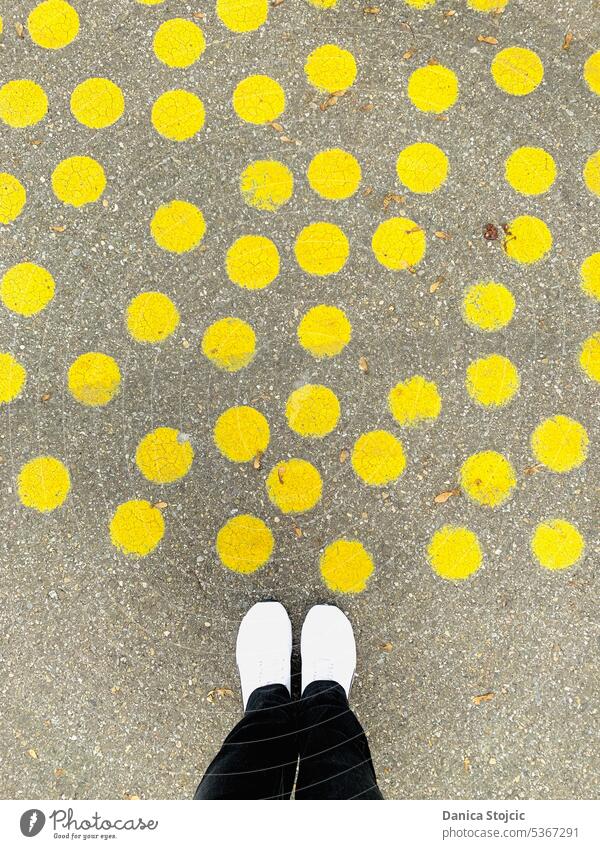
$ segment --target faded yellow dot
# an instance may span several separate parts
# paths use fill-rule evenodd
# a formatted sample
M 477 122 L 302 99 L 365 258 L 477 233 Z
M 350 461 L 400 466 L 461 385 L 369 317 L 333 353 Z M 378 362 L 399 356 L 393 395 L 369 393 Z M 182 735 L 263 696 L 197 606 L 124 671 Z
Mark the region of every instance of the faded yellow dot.
M 561 519 L 554 519 L 538 524 L 531 540 L 531 550 L 542 567 L 552 570 L 560 570 L 574 565 L 581 557 L 584 551 L 584 540 L 577 528 L 573 524 Z
M 439 114 L 451 108 L 456 102 L 459 92 L 458 78 L 452 70 L 440 64 L 433 64 L 419 68 L 412 72 L 408 84 L 408 96 L 415 107 L 421 111 Z
M 372 249 L 377 260 L 385 267 L 392 270 L 404 270 L 417 265 L 424 256 L 426 249 L 426 239 L 424 231 L 412 220 L 404 217 L 393 217 L 379 224 L 372 238 Z
M 504 406 L 513 398 L 520 386 L 520 379 L 517 369 L 509 359 L 501 355 L 494 354 L 489 357 L 475 360 L 469 364 L 466 374 L 466 388 L 471 398 L 476 402 L 484 406 Z
M 88 352 L 78 357 L 69 368 L 68 377 L 68 388 L 75 399 L 86 406 L 103 406 L 110 402 L 119 390 L 121 378 L 119 366 L 111 356 L 98 352 Z
M 44 268 L 34 263 L 24 262 L 13 266 L 6 271 L 0 282 L 0 297 L 4 305 L 10 310 L 22 316 L 31 316 L 43 310 L 53 297 L 55 289 L 55 283 L 51 274 Z
M 382 430 L 374 430 L 363 434 L 356 440 L 352 452 L 351 460 L 353 468 L 358 477 L 365 483 L 372 486 L 382 486 L 400 477 L 406 467 L 406 460 L 401 442 L 389 432 Z
M 26 201 L 26 192 L 23 186 L 16 177 L 6 172 L 0 172 L 0 224 L 7 224 L 18 218 L 21 213 Z
M 115 511 L 109 527 L 112 544 L 124 554 L 139 557 L 146 556 L 154 550 L 164 535 L 165 525 L 164 519 L 160 510 L 144 500 L 130 500 L 119 505 Z
M 311 188 L 322 197 L 329 200 L 336 200 L 345 199 L 353 195 L 359 187 L 361 178 L 361 167 L 353 155 L 339 148 L 333 148 L 318 153 L 312 160 L 308 168 L 307 177 Z
M 265 75 L 252 75 L 240 81 L 234 90 L 232 104 L 235 112 L 243 120 L 249 123 L 259 125 L 274 121 L 281 115 L 285 108 L 285 93 L 279 83 Z
M 65 0 L 45 0 L 36 6 L 30 13 L 27 20 L 27 28 L 31 38 L 39 46 L 49 49 L 61 49 L 73 41 L 79 32 L 79 16 L 75 9 Z
M 587 456 L 589 440 L 586 430 L 578 421 L 563 415 L 557 415 L 541 422 L 535 430 L 531 440 L 532 449 L 536 460 L 556 472 L 563 473 L 578 467 L 584 462 Z
M 584 260 L 580 268 L 580 273 L 581 287 L 586 294 L 596 299 L 600 300 L 600 252 L 591 255 Z
M 0 89 L 0 119 L 9 126 L 15 128 L 22 128 L 35 125 L 44 118 L 47 112 L 48 100 L 44 89 L 34 81 L 26 79 L 8 81 Z
M 506 233 L 503 244 L 503 248 L 509 257 L 523 264 L 529 264 L 541 260 L 552 247 L 553 241 L 551 233 L 545 222 L 534 216 L 525 215 L 515 218 L 506 228 Z
M 290 428 L 303 437 L 322 437 L 333 431 L 338 422 L 340 414 L 340 406 L 338 398 L 332 390 L 325 386 L 316 384 L 308 384 L 299 388 L 290 394 L 286 406 L 286 417 Z
M 464 527 L 445 525 L 435 532 L 428 547 L 428 556 L 429 562 L 434 571 L 442 578 L 450 580 L 464 580 L 477 571 L 481 566 L 483 557 L 478 538 L 473 532 Z
M 158 427 L 143 437 L 139 443 L 136 452 L 136 463 L 139 470 L 145 478 L 154 483 L 163 484 L 171 483 L 184 477 L 188 472 L 193 462 L 194 452 L 188 436 L 173 428 L 167 427 Z
M 582 368 L 589 378 L 600 383 L 600 331 L 589 337 L 583 344 L 579 357 L 579 362 Z
M 538 55 L 530 49 L 518 47 L 509 47 L 498 52 L 491 63 L 491 70 L 492 76 L 497 86 L 504 91 L 512 95 L 523 96 L 533 92 L 543 80 L 544 72 L 543 65 Z
M 98 200 L 104 192 L 106 185 L 106 176 L 103 168 L 95 159 L 85 156 L 73 156 L 63 160 L 57 165 L 52 174 L 52 187 L 56 197 L 64 203 L 78 208 Z
M 244 33 L 256 30 L 266 22 L 268 14 L 268 0 L 217 0 L 216 11 L 219 18 L 226 27 L 235 33 Z
M 312 51 L 307 58 L 304 69 L 309 82 L 319 90 L 330 93 L 347 90 L 354 83 L 357 73 L 356 62 L 352 53 L 333 44 L 325 44 Z
M 271 284 L 279 274 L 280 266 L 279 252 L 275 244 L 267 237 L 252 235 L 246 235 L 241 237 L 232 244 L 227 253 L 226 260 L 226 268 L 229 279 L 238 286 L 252 290 L 262 289 Z
M 172 141 L 182 142 L 188 140 L 198 133 L 204 125 L 205 119 L 205 110 L 202 101 L 193 93 L 178 88 L 164 93 L 158 97 L 152 108 L 151 118 L 154 129 L 162 136 Z
M 311 510 L 320 501 L 322 490 L 322 481 L 318 470 L 310 463 L 302 459 L 295 458 L 277 463 L 270 472 L 266 480 L 267 492 L 271 501 L 284 513 L 299 513 Z
M 318 305 L 308 311 L 298 325 L 297 334 L 300 345 L 318 359 L 337 356 L 350 341 L 352 330 L 351 325 L 343 311 L 335 306 L 323 305 Z
M 139 4 L 149 6 L 153 6 L 162 4 L 165 0 L 136 0 Z
M 548 152 L 541 148 L 524 146 L 517 149 L 507 158 L 505 165 L 505 177 L 510 186 L 516 191 L 525 195 L 536 195 L 545 193 L 550 189 L 556 178 L 556 166 L 553 158 Z
M 154 53 L 161 62 L 169 67 L 176 68 L 186 68 L 192 65 L 200 58 L 206 47 L 205 37 L 201 29 L 194 22 L 181 18 L 173 18 L 162 23 L 155 34 L 153 42 Z
M 498 12 L 503 10 L 508 4 L 509 0 L 466 0 L 469 7 L 476 11 L 483 12 Z
M 101 129 L 112 125 L 118 121 L 123 114 L 125 106 L 124 96 L 118 85 L 106 78 L 93 77 L 83 81 L 73 90 L 70 100 L 70 106 L 71 112 L 76 120 L 90 129 Z
M 22 391 L 26 381 L 26 370 L 11 354 L 4 352 L 0 352 L 0 405 L 8 403 L 18 397 Z
M 152 344 L 161 342 L 170 336 L 178 327 L 180 319 L 179 313 L 175 305 L 169 297 L 159 292 L 143 292 L 132 299 L 128 306 L 126 319 L 128 331 L 135 340 L 139 342 Z
M 439 189 L 447 179 L 448 171 L 448 159 L 445 153 L 436 145 L 429 143 L 415 143 L 404 148 L 397 159 L 396 168 L 399 180 L 410 190 L 416 193 L 430 193 Z
M 329 589 L 335 592 L 352 593 L 360 593 L 366 588 L 368 581 L 374 570 L 374 566 L 372 558 L 361 543 L 357 540 L 350 540 L 342 538 L 335 541 L 326 547 L 320 559 L 320 570 L 323 580 Z
M 248 462 L 263 454 L 267 449 L 270 438 L 270 430 L 267 420 L 264 415 L 252 407 L 243 405 L 229 408 L 220 415 L 214 427 L 214 441 L 220 452 L 228 459 L 234 462 L 241 463 Z
M 316 8 L 323 9 L 331 9 L 336 7 L 338 0 L 307 0 L 308 3 Z
M 21 469 L 18 476 L 17 484 L 19 499 L 24 506 L 43 512 L 53 511 L 63 504 L 71 488 L 70 474 L 66 466 L 57 458 L 50 456 L 40 456 L 26 463 Z
M 418 375 L 397 384 L 388 394 L 388 405 L 393 416 L 398 423 L 403 426 L 413 426 L 425 421 L 434 420 L 440 415 L 442 403 L 436 384 Z
M 350 248 L 348 240 L 343 231 L 336 225 L 326 222 L 316 222 L 305 227 L 298 236 L 295 243 L 295 256 L 300 267 L 307 273 L 318 276 L 323 276 L 339 272 L 343 267 L 348 259 Z
M 463 464 L 460 471 L 460 482 L 465 493 L 478 503 L 490 507 L 495 507 L 505 502 L 510 496 L 512 491 L 516 484 L 515 472 L 510 462 L 501 454 L 495 451 L 483 451 L 470 456 Z
M 502 284 L 490 281 L 475 284 L 466 291 L 462 305 L 463 317 L 467 323 L 487 332 L 497 331 L 509 324 L 513 316 L 515 308 L 515 300 L 509 289 Z
M 150 227 L 152 235 L 159 247 L 174 253 L 183 253 L 191 250 L 199 245 L 205 233 L 206 227 L 203 213 L 194 204 L 180 200 L 174 200 L 169 203 L 161 205 L 154 214 Z
M 222 564 L 233 571 L 243 574 L 252 573 L 267 563 L 271 556 L 274 546 L 274 540 L 271 531 L 261 519 L 249 514 L 242 514 L 231 519 L 222 527 L 218 533 L 216 541 L 216 550 Z
M 248 365 L 254 359 L 256 344 L 256 337 L 254 331 L 250 325 L 239 318 L 228 317 L 220 320 L 209 326 L 203 335 L 202 344 L 202 352 L 215 366 L 229 372 L 236 372 Z
M 589 157 L 584 168 L 583 174 L 585 183 L 590 192 L 594 193 L 596 195 L 600 195 L 600 150 L 597 151 Z
M 589 56 L 584 65 L 584 78 L 588 86 L 593 93 L 600 95 L 600 51 L 597 51 Z
M 413 8 L 420 9 L 424 9 L 429 7 L 435 5 L 436 0 L 403 0 L 406 4 Z
M 241 175 L 240 182 L 240 190 L 245 201 L 249 206 L 262 211 L 274 212 L 289 201 L 292 195 L 294 183 L 292 172 L 280 162 L 272 160 L 258 160 L 248 165 Z

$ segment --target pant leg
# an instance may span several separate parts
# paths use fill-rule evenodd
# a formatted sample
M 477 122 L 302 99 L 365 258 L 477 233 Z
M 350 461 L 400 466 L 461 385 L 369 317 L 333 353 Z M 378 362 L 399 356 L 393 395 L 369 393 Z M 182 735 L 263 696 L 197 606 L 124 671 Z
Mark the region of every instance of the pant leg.
M 310 684 L 297 704 L 298 726 L 298 742 L 300 763 L 295 795 L 297 799 L 383 799 L 378 786 L 369 748 L 364 732 L 354 713 L 350 709 L 344 689 L 333 681 L 317 681 Z
M 286 687 L 279 683 L 257 688 L 250 696 L 244 716 L 226 738 L 221 749 L 208 768 L 195 793 L 194 799 L 245 799 L 290 798 L 297 765 L 297 739 L 295 725 L 295 710 Z

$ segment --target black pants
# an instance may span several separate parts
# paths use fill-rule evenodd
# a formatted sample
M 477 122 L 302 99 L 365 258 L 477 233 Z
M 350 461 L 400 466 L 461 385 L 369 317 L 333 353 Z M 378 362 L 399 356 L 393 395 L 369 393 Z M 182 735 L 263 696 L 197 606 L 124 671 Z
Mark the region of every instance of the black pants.
M 309 685 L 300 700 L 293 702 L 283 684 L 274 684 L 256 689 L 250 696 L 245 715 L 227 737 L 220 751 L 210 765 L 196 791 L 194 799 L 289 799 L 293 788 L 299 756 L 300 760 L 295 792 L 296 799 L 383 799 L 378 787 L 367 740 L 360 724 L 349 706 L 344 689 L 333 681 L 316 681 Z

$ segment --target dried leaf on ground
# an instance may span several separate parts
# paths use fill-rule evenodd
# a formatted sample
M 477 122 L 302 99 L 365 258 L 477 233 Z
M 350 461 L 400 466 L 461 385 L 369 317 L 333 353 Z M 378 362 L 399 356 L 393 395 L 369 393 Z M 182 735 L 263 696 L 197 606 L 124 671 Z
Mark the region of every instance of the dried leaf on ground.
M 488 223 L 484 228 L 483 233 L 483 238 L 489 241 L 494 241 L 498 239 L 499 235 L 498 228 L 492 223 Z
M 380 645 L 380 650 L 386 652 L 391 652 L 393 648 L 393 644 L 391 642 L 387 641 Z
M 38 755 L 36 750 L 34 748 L 30 748 L 28 751 L 28 755 L 33 759 L 38 759 Z
M 58 233 L 62 233 L 66 231 L 66 225 L 50 225 L 50 231 Z
M 440 493 L 434 497 L 434 503 L 442 504 L 449 500 L 453 496 L 460 494 L 460 488 L 455 488 L 450 490 L 446 490 Z
M 346 462 L 350 457 L 350 452 L 348 449 L 344 448 L 340 451 L 339 458 L 339 460 L 342 464 Z
M 438 276 L 435 281 L 431 284 L 429 288 L 429 292 L 433 294 L 434 293 L 438 290 L 444 281 L 445 280 L 444 276 Z
M 383 206 L 386 211 L 392 202 L 401 204 L 405 203 L 405 199 L 402 195 L 392 192 L 388 192 L 384 197 L 383 202 Z
M 497 45 L 498 43 L 498 39 L 492 36 L 488 36 L 478 35 L 477 40 L 479 42 L 480 42 L 492 45 Z
M 155 502 L 153 506 L 157 509 L 161 510 L 165 509 L 168 505 L 167 501 L 160 500 L 156 502 Z
M 488 692 L 478 695 L 472 697 L 472 701 L 476 706 L 484 702 L 490 702 L 494 697 L 496 693 L 489 691 Z
M 369 364 L 367 358 L 363 356 L 362 355 L 359 359 L 359 363 L 358 363 L 360 371 L 366 374 L 367 373 L 369 372 Z
M 528 476 L 534 475 L 535 474 L 541 470 L 542 466 L 542 464 L 535 464 L 533 465 L 525 468 L 524 470 L 524 474 Z
M 438 238 L 445 240 L 450 240 L 451 236 L 448 232 L 439 230 L 434 232 L 434 235 Z
M 210 704 L 214 703 L 217 699 L 220 700 L 226 697 L 231 698 L 235 695 L 232 690 L 228 688 L 224 687 L 218 687 L 211 690 L 207 695 L 206 699 Z
M 14 26 L 17 36 L 22 39 L 24 38 L 24 26 L 23 24 L 19 22 L 15 22 Z
M 562 46 L 563 51 L 564 50 L 568 50 L 574 38 L 574 33 L 570 31 L 565 34 Z

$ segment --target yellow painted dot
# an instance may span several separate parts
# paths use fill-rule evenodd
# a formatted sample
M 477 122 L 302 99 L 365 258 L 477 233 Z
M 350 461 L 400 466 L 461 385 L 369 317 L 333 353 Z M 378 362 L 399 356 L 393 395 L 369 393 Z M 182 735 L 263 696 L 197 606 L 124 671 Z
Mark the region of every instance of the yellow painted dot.
M 600 331 L 589 337 L 584 343 L 581 349 L 579 359 L 580 364 L 585 373 L 593 380 L 600 382 Z
M 424 9 L 429 7 L 435 5 L 436 0 L 403 0 L 407 5 L 413 8 L 420 9 Z
M 553 241 L 551 233 L 545 222 L 534 216 L 525 215 L 515 218 L 507 227 L 503 247 L 508 256 L 520 263 L 529 264 L 541 260 L 552 247 Z
M 297 334 L 300 345 L 318 359 L 337 356 L 351 340 L 352 327 L 345 314 L 342 310 L 334 306 L 324 305 L 318 305 L 308 311 L 298 325 Z
M 285 108 L 285 93 L 279 83 L 266 75 L 252 75 L 240 81 L 234 90 L 232 104 L 235 112 L 241 119 L 249 123 L 259 125 L 274 121 L 281 115 Z
M 106 179 L 104 170 L 100 164 L 91 157 L 83 156 L 73 156 L 63 160 L 57 165 L 52 174 L 52 188 L 57 198 L 66 204 L 77 208 L 96 201 L 100 198 L 106 188 Z
M 19 499 L 24 506 L 43 512 L 53 511 L 63 504 L 71 488 L 71 483 L 69 471 L 61 461 L 51 456 L 40 456 L 26 463 L 20 470 L 17 483 Z
M 497 331 L 509 324 L 513 316 L 515 308 L 515 299 L 509 289 L 502 284 L 490 281 L 475 284 L 466 291 L 462 304 L 463 316 L 467 323 L 487 332 Z
M 0 224 L 7 224 L 18 218 L 21 213 L 26 201 L 26 192 L 23 186 L 16 177 L 6 172 L 0 172 Z
M 300 267 L 310 275 L 323 276 L 339 272 L 343 267 L 348 259 L 350 248 L 348 240 L 343 231 L 336 225 L 326 222 L 316 222 L 305 227 L 298 236 L 295 243 L 295 256 Z
M 75 9 L 65 0 L 45 0 L 36 6 L 30 13 L 27 20 L 27 28 L 30 36 L 37 45 L 49 49 L 61 49 L 73 41 L 79 32 L 79 16 Z
M 0 89 L 0 119 L 9 126 L 15 128 L 22 128 L 35 125 L 45 117 L 48 107 L 48 100 L 44 89 L 34 81 L 25 79 L 7 81 Z
M 492 76 L 497 86 L 504 91 L 515 96 L 524 96 L 534 91 L 543 80 L 544 72 L 543 64 L 537 54 L 530 49 L 518 47 L 509 47 L 498 52 L 491 63 L 491 70 Z
M 271 531 L 261 519 L 249 514 L 242 514 L 231 519 L 222 527 L 218 533 L 216 541 L 216 550 L 222 564 L 233 571 L 243 574 L 252 573 L 267 563 L 271 556 L 274 546 L 274 540 Z
M 600 51 L 597 51 L 588 57 L 584 66 L 584 78 L 591 91 L 600 96 Z
M 356 62 L 352 53 L 333 44 L 325 44 L 313 50 L 307 58 L 304 69 L 308 80 L 311 84 L 321 91 L 332 93 L 346 90 L 354 83 L 357 73 Z
M 426 239 L 424 231 L 411 219 L 400 217 L 393 217 L 379 224 L 372 238 L 372 248 L 376 258 L 386 268 L 394 270 L 403 270 L 417 265 L 424 256 L 426 248 Z
M 483 12 L 498 12 L 503 10 L 508 4 L 509 0 L 466 0 L 469 7 L 476 11 Z
M 10 310 L 22 316 L 31 316 L 43 310 L 53 297 L 55 290 L 55 283 L 51 274 L 45 268 L 33 263 L 25 262 L 14 265 L 5 272 L 0 283 L 0 297 L 4 305 Z
M 294 458 L 277 463 L 270 472 L 266 480 L 266 487 L 270 500 L 284 513 L 299 513 L 309 511 L 320 501 L 322 490 L 322 481 L 318 470 L 310 463 L 302 459 Z
M 421 111 L 439 114 L 451 108 L 456 102 L 459 92 L 458 78 L 452 70 L 440 64 L 427 65 L 412 72 L 408 84 L 408 96 L 415 107 Z
M 436 145 L 429 143 L 415 143 L 404 148 L 397 159 L 396 168 L 399 179 L 408 189 L 416 193 L 430 193 L 439 189 L 447 179 L 448 171 L 448 159 L 445 153 Z
M 323 580 L 329 589 L 335 592 L 352 593 L 360 593 L 366 588 L 368 581 L 374 570 L 374 566 L 372 558 L 361 543 L 357 540 L 350 540 L 342 538 L 336 540 L 326 547 L 320 559 L 320 570 Z
M 353 468 L 358 477 L 365 483 L 372 486 L 382 486 L 397 479 L 404 471 L 406 464 L 406 460 L 401 442 L 389 432 L 382 430 L 374 430 L 363 434 L 356 440 L 352 452 L 351 460 Z
M 202 341 L 202 352 L 215 366 L 229 372 L 236 372 L 245 367 L 255 358 L 256 336 L 251 326 L 239 318 L 228 317 L 220 320 L 209 326 L 205 332 Z
M 533 452 L 536 460 L 556 472 L 563 473 L 578 467 L 586 460 L 589 440 L 586 430 L 578 421 L 563 415 L 557 415 L 540 423 L 533 433 L 531 443 Z
M 168 427 L 158 427 L 142 438 L 138 445 L 136 452 L 136 463 L 139 470 L 146 479 L 154 483 L 161 484 L 171 483 L 180 479 L 187 474 L 193 462 L 194 452 L 188 437 L 176 429 Z
M 25 384 L 26 380 L 26 370 L 11 354 L 4 352 L 0 352 L 0 405 L 10 402 L 20 395 Z
M 220 452 L 229 460 L 239 463 L 249 462 L 265 452 L 270 440 L 270 430 L 267 420 L 264 415 L 252 407 L 243 405 L 229 408 L 220 415 L 214 427 L 214 441 Z
M 160 510 L 144 500 L 130 500 L 119 505 L 112 518 L 109 527 L 112 544 L 124 554 L 139 557 L 146 556 L 154 550 L 163 537 L 165 529 L 165 524 L 163 516 Z
M 275 244 L 266 237 L 254 235 L 246 235 L 241 237 L 232 244 L 227 253 L 226 260 L 226 268 L 229 279 L 237 285 L 243 288 L 254 290 L 262 289 L 271 284 L 279 274 L 280 266 L 279 252 Z
M 507 158 L 505 165 L 505 177 L 510 186 L 516 191 L 525 195 L 537 195 L 545 193 L 550 189 L 556 178 L 556 166 L 553 158 L 548 152 L 541 148 L 524 146 L 517 149 Z
M 588 256 L 583 262 L 580 268 L 580 273 L 581 287 L 586 294 L 596 299 L 600 300 L 600 252 Z
M 139 4 L 149 6 L 153 6 L 162 4 L 165 0 L 136 0 Z
M 339 148 L 333 148 L 318 153 L 312 160 L 308 168 L 307 177 L 311 188 L 322 197 L 329 200 L 337 200 L 349 198 L 357 191 L 361 180 L 361 167 L 353 155 Z
M 460 473 L 460 482 L 465 493 L 478 503 L 490 507 L 495 507 L 505 502 L 510 496 L 512 491 L 516 484 L 515 472 L 510 462 L 501 454 L 495 451 L 483 451 L 470 456 L 462 465 Z
M 397 384 L 388 394 L 388 405 L 393 416 L 398 423 L 403 426 L 413 426 L 425 421 L 434 420 L 440 415 L 442 403 L 436 384 L 418 375 Z
M 169 203 L 161 205 L 153 216 L 150 227 L 152 235 L 159 247 L 174 253 L 183 253 L 191 250 L 199 245 L 205 233 L 206 227 L 203 213 L 194 204 L 180 200 L 174 200 Z
M 75 399 L 86 406 L 103 406 L 110 402 L 119 390 L 121 378 L 119 366 L 111 356 L 98 352 L 88 352 L 78 357 L 69 368 L 68 377 L 68 388 Z
M 442 578 L 450 580 L 464 580 L 477 571 L 481 566 L 483 557 L 478 538 L 473 532 L 464 527 L 445 525 L 435 532 L 428 547 L 428 556 L 429 562 L 434 571 Z
M 280 162 L 272 160 L 258 160 L 248 165 L 241 175 L 240 182 L 240 189 L 245 202 L 250 206 L 258 210 L 274 212 L 290 200 L 293 192 L 294 182 L 292 172 Z
M 76 120 L 90 129 L 101 129 L 112 125 L 120 119 L 124 112 L 125 104 L 123 93 L 118 85 L 106 78 L 93 77 L 85 80 L 76 87 L 71 94 L 70 103 L 71 112 Z
M 152 108 L 151 118 L 154 129 L 162 136 L 172 141 L 182 142 L 190 139 L 203 128 L 205 120 L 205 110 L 202 101 L 193 93 L 179 89 L 165 92 L 158 97 Z
M 206 47 L 205 37 L 201 29 L 194 22 L 181 18 L 173 18 L 162 23 L 155 34 L 153 42 L 154 53 L 161 62 L 169 67 L 176 68 L 186 68 L 192 65 L 200 58 Z
M 266 22 L 268 14 L 268 0 L 217 0 L 216 11 L 220 20 L 227 28 L 236 33 L 245 33 L 256 30 Z
M 596 195 L 600 195 L 600 150 L 597 151 L 589 157 L 584 168 L 583 174 L 585 183 L 590 192 L 594 193 Z
M 286 406 L 286 417 L 290 428 L 303 437 L 322 437 L 333 431 L 338 422 L 340 414 L 340 403 L 335 393 L 326 386 L 315 384 L 308 384 L 299 388 L 290 394 Z
M 517 369 L 509 359 L 501 355 L 493 354 L 487 358 L 477 359 L 469 364 L 466 374 L 466 388 L 471 398 L 476 402 L 484 406 L 504 406 L 513 398 L 520 386 L 520 379 Z
M 132 299 L 127 308 L 127 328 L 132 337 L 139 342 L 152 344 L 161 342 L 170 336 L 178 327 L 180 319 L 179 313 L 175 305 L 169 297 L 159 292 L 143 292 Z
M 572 524 L 564 520 L 554 519 L 539 524 L 535 530 L 531 542 L 531 550 L 541 566 L 551 570 L 560 570 L 574 565 L 582 556 L 584 549 L 584 540 L 577 528 Z
M 307 0 L 308 3 L 316 8 L 323 9 L 331 9 L 336 7 L 338 0 Z

